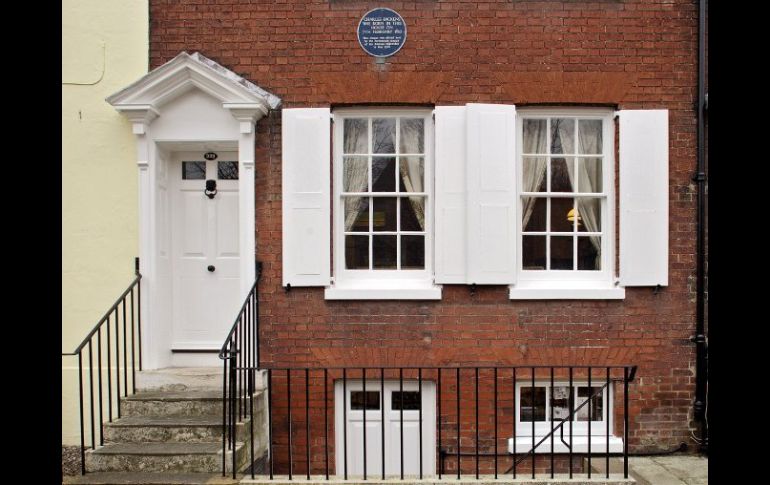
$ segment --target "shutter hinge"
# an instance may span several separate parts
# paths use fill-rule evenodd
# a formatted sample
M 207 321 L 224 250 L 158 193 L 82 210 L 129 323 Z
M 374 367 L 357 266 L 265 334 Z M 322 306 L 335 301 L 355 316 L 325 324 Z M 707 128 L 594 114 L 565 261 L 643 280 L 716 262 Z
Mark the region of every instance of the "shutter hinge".
M 707 180 L 705 172 L 696 172 L 690 179 L 694 182 L 702 182 Z
M 333 112 L 332 114 L 330 111 L 330 119 L 333 123 L 335 121 L 335 117 Z
M 615 119 L 619 117 L 620 113 L 620 111 L 614 111 L 613 114 L 613 118 Z

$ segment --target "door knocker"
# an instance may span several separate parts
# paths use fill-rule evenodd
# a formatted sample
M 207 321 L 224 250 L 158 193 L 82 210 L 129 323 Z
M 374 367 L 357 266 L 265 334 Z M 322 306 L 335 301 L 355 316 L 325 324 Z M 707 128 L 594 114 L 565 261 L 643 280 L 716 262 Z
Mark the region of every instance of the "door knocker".
M 210 179 L 206 181 L 204 194 L 210 199 L 213 199 L 215 196 L 217 192 L 216 184 L 216 180 Z

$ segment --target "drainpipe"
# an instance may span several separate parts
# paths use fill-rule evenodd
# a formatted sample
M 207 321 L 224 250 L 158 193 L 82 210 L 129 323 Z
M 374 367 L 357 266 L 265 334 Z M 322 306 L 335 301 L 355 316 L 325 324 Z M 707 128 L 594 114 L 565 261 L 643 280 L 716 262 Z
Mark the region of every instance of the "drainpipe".
M 706 105 L 707 95 L 705 91 L 705 50 L 706 0 L 699 0 L 698 63 L 698 97 L 697 120 L 697 172 L 692 179 L 698 183 L 697 200 L 697 255 L 696 278 L 696 333 L 690 340 L 696 344 L 696 386 L 693 407 L 695 420 L 700 424 L 700 434 L 699 439 L 701 452 L 707 453 L 708 449 L 707 400 L 708 367 L 707 354 L 707 339 L 705 333 L 705 260 L 706 213 L 707 201 L 705 192 L 706 188 L 705 142 L 704 118 L 707 109 Z

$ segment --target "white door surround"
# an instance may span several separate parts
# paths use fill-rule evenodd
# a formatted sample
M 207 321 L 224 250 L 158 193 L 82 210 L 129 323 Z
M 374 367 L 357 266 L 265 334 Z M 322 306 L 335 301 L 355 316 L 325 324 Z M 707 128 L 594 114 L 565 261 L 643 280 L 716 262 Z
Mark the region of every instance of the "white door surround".
M 436 403 L 435 382 L 422 380 L 422 396 L 420 397 L 418 380 L 404 379 L 403 384 L 404 399 L 402 415 L 400 403 L 400 384 L 398 380 L 384 380 L 384 393 L 382 393 L 380 379 L 366 379 L 366 453 L 367 477 L 373 478 L 382 477 L 382 432 L 384 428 L 385 456 L 385 477 L 400 476 L 401 458 L 403 454 L 405 476 L 419 476 L 419 407 L 422 407 L 422 454 L 423 476 L 428 477 L 436 474 Z M 343 381 L 335 380 L 335 449 L 340 451 L 336 454 L 335 469 L 338 477 L 344 477 L 345 459 L 347 454 L 347 477 L 363 477 L 364 410 L 363 384 L 361 379 L 349 379 L 345 384 L 347 396 L 343 399 Z M 403 452 L 401 448 L 401 426 L 403 418 Z M 343 417 L 343 405 L 347 409 Z
M 182 53 L 105 100 L 129 119 L 137 144 L 137 162 L 139 173 L 139 246 L 140 270 L 143 276 L 141 301 L 144 368 L 154 369 L 177 365 L 210 365 L 216 354 L 204 359 L 175 360 L 172 350 L 174 335 L 172 327 L 174 286 L 172 192 L 173 186 L 174 153 L 182 151 L 198 153 L 231 151 L 237 153 L 239 176 L 237 184 L 238 228 L 238 293 L 236 301 L 242 301 L 252 286 L 255 276 L 255 217 L 254 196 L 255 122 L 280 105 L 280 99 L 202 55 Z M 238 309 L 237 304 L 228 312 L 223 309 L 222 320 L 232 322 Z

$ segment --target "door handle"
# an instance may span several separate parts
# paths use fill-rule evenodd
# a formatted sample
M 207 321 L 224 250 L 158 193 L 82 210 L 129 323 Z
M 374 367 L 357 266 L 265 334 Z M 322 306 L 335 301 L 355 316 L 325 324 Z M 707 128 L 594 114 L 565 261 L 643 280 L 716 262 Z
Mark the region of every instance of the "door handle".
M 210 272 L 214 272 L 216 268 L 214 267 L 216 266 L 210 265 L 207 268 L 207 270 Z

